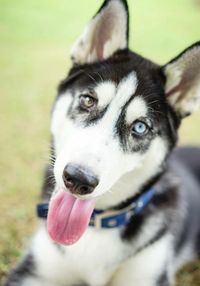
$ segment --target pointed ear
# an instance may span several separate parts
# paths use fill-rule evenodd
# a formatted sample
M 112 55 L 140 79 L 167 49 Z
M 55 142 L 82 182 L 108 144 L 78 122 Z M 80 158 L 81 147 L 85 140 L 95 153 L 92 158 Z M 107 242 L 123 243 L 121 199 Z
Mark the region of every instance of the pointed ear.
M 129 28 L 128 24 L 129 20 L 128 7 L 126 0 L 106 0 L 103 4 L 100 9 L 97 13 L 88 24 L 85 29 L 83 33 L 77 40 L 73 46 L 71 52 L 71 59 L 75 64 L 79 64 L 90 63 L 106 59 L 114 54 L 117 50 L 124 49 L 128 47 L 128 36 Z
M 163 71 L 166 77 L 166 87 L 165 87 L 167 99 L 171 105 L 178 114 L 182 118 L 190 114 L 196 110 L 200 107 L 200 41 L 187 49 L 177 57 L 169 63 L 162 68 Z

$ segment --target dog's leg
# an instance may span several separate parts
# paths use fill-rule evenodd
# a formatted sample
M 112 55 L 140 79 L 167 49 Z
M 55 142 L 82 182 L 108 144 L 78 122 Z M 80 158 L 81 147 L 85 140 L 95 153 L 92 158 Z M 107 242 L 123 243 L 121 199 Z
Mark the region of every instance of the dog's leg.
M 38 278 L 35 272 L 35 267 L 32 255 L 28 254 L 24 259 L 10 274 L 7 280 L 4 285 L 5 286 L 45 286 L 43 281 L 40 281 L 39 276 Z
M 48 269 L 48 257 L 52 255 L 57 252 L 56 246 L 49 242 L 46 232 L 43 226 L 36 234 L 30 246 L 30 250 L 23 260 L 19 263 L 15 269 L 11 271 L 4 286 L 58 286 L 58 284 L 50 281 L 49 277 L 53 277 L 53 268 Z M 43 256 L 44 258 L 41 264 L 38 260 L 38 255 Z M 47 269 L 45 275 L 43 275 L 43 268 Z M 40 248 L 40 243 L 42 244 Z M 56 281 L 54 280 L 52 279 L 52 281 Z
M 170 268 L 171 264 L 170 263 L 172 259 L 172 251 L 171 236 L 166 234 L 163 238 L 142 250 L 135 256 L 122 265 L 120 269 L 118 269 L 114 277 L 109 286 L 124 286 L 122 285 L 131 286 L 167 286 L 173 286 L 173 281 Z

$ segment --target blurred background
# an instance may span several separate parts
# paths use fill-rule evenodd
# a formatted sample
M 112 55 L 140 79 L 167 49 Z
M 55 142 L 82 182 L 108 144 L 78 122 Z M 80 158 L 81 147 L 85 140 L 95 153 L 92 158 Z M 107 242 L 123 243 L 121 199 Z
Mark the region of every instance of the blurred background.
M 70 66 L 69 56 L 70 46 L 83 29 L 88 20 L 92 17 L 101 4 L 102 0 L 58 0 L 15 0 L 11 1 L 5 0 L 0 0 L 0 122 L 1 126 L 0 141 L 0 253 L 0 284 L 10 268 L 22 254 L 25 246 L 38 223 L 35 214 L 35 205 L 39 200 L 44 165 L 48 161 L 49 151 L 49 123 L 51 106 L 55 96 L 57 84 L 66 74 Z M 184 49 L 200 39 L 200 0 L 129 0 L 131 16 L 130 47 L 135 51 L 163 65 Z M 200 144 L 200 111 L 190 118 L 186 119 L 180 131 L 180 144 Z M 198 261 L 185 268 L 178 277 L 177 286 L 200 286 L 200 262 Z

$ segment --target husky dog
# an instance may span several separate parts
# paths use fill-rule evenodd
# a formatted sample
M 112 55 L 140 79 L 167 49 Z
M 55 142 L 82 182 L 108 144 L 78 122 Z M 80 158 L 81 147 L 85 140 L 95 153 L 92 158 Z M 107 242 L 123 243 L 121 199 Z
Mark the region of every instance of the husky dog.
M 123 0 L 106 0 L 87 26 L 83 33 L 73 46 L 71 57 L 73 64 L 68 76 L 59 85 L 57 98 L 53 107 L 51 127 L 54 164 L 53 171 L 49 164 L 46 173 L 43 195 L 43 203 L 49 203 L 47 220 L 43 218 L 40 228 L 33 238 L 26 257 L 10 274 L 5 285 L 12 286 L 160 286 L 174 285 L 175 272 L 185 263 L 197 257 L 200 253 L 200 160 L 200 148 L 179 148 L 172 151 L 177 141 L 177 131 L 183 118 L 192 113 L 200 104 L 200 42 L 195 44 L 164 66 L 160 66 L 129 50 L 128 46 L 129 26 L 129 16 L 127 2 Z M 45 204 L 41 204 L 38 210 L 39 216 L 44 216 Z M 55 178 L 55 184 L 50 183 L 52 174 Z

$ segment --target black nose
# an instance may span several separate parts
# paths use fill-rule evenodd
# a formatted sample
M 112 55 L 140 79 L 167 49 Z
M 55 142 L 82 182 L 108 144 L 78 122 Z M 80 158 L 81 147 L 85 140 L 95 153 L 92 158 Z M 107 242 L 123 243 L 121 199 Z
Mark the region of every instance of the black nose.
M 84 195 L 92 193 L 94 189 L 98 184 L 98 180 L 96 176 L 89 170 L 75 164 L 68 164 L 65 168 L 63 172 L 63 180 L 65 184 L 66 188 L 68 188 L 71 193 L 80 195 Z

